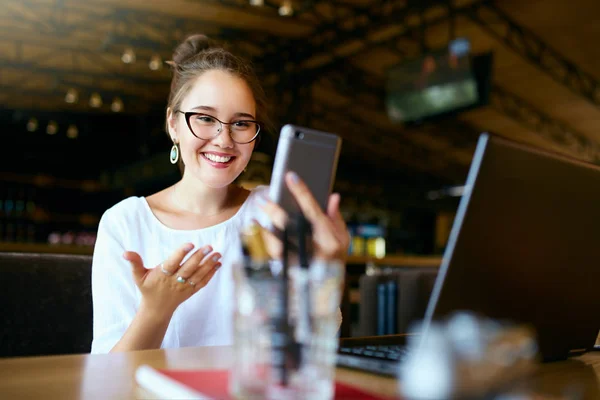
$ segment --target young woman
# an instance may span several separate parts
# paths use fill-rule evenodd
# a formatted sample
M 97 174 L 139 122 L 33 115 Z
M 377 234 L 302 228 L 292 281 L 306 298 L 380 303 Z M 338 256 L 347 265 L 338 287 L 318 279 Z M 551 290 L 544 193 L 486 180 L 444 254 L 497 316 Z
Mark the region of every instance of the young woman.
M 180 182 L 148 197 L 129 197 L 107 210 L 100 221 L 92 268 L 94 327 L 92 353 L 160 348 L 231 344 L 234 287 L 231 267 L 241 254 L 240 231 L 254 221 L 283 228 L 286 218 L 285 212 L 269 200 L 264 187 L 250 192 L 232 184 L 247 166 L 261 131 L 260 120 L 266 118 L 264 94 L 250 66 L 202 35 L 194 35 L 176 48 L 171 64 L 173 75 L 166 116 L 168 132 L 173 142 L 170 158 L 172 163 L 178 163 L 183 173 Z M 294 173 L 289 173 L 285 180 L 313 227 L 315 257 L 331 260 L 344 258 L 349 242 L 346 226 L 339 212 L 339 194 L 331 195 L 327 212 L 323 213 L 307 188 Z

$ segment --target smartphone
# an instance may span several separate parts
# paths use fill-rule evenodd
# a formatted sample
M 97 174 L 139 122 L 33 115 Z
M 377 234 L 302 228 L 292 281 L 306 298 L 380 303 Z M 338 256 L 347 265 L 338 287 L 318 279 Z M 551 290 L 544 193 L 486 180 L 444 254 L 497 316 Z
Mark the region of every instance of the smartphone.
M 329 197 L 333 188 L 341 147 L 341 138 L 334 134 L 288 124 L 281 129 L 280 136 L 276 152 L 270 185 L 270 198 L 290 215 L 298 213 L 300 209 L 295 199 L 288 189 L 284 178 L 287 171 L 294 171 L 303 180 L 322 209 L 326 210 Z

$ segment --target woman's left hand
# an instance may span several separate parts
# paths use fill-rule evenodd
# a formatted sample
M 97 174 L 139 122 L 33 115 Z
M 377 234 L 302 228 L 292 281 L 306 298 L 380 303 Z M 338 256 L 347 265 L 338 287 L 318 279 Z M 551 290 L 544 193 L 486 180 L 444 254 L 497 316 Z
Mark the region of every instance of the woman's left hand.
M 349 248 L 350 238 L 345 221 L 343 219 L 339 209 L 340 201 L 340 195 L 336 193 L 331 195 L 328 202 L 326 214 L 321 208 L 304 182 L 294 172 L 288 172 L 284 178 L 290 191 L 295 198 L 303 214 L 312 226 L 312 232 L 314 247 L 314 257 L 323 260 L 338 260 L 343 261 L 346 257 Z M 262 208 L 277 229 L 283 230 L 287 223 L 288 215 L 280 206 L 268 200 Z M 267 241 L 272 243 L 274 238 Z

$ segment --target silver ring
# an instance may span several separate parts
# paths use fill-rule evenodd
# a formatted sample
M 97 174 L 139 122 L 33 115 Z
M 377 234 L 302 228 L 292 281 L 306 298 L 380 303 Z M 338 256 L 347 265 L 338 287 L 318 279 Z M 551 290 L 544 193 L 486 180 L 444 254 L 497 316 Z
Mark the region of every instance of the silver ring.
M 180 276 L 177 277 L 177 282 L 182 283 L 186 283 L 186 279 Z
M 196 285 L 194 282 L 190 281 L 187 282 L 193 287 Z
M 163 263 L 160 264 L 161 272 L 164 274 L 168 276 L 170 276 L 174 275 L 174 273 L 169 271 L 165 269 Z

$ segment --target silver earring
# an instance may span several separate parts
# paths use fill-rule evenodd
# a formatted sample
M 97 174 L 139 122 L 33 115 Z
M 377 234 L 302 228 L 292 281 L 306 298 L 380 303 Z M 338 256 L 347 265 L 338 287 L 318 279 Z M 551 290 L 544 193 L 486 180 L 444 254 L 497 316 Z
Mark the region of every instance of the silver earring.
M 179 158 L 179 145 L 175 143 L 174 143 L 171 149 L 170 154 L 170 161 L 172 164 L 176 164 L 178 162 Z

